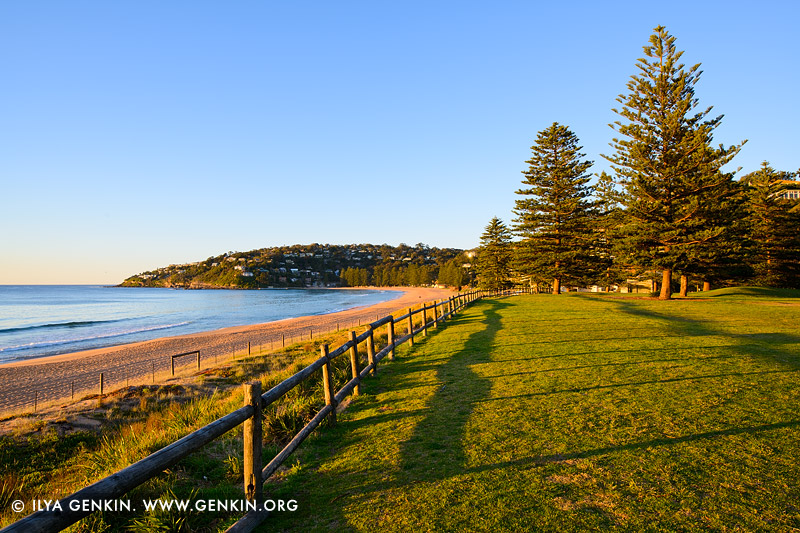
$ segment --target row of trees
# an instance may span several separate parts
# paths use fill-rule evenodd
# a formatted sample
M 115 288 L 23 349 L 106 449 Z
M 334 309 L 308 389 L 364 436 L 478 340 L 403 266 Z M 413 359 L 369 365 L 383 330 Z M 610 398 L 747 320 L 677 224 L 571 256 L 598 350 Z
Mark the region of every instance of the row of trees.
M 427 286 L 435 283 L 455 287 L 460 287 L 468 284 L 472 281 L 470 269 L 464 267 L 468 258 L 461 254 L 439 266 L 435 265 L 422 265 L 410 264 L 401 266 L 391 265 L 377 265 L 371 271 L 366 268 L 344 268 L 340 274 L 340 280 L 346 286 L 354 287 L 371 285 L 376 286 Z
M 730 146 L 713 146 L 713 131 L 720 125 L 722 116 L 710 117 L 711 108 L 699 109 L 694 89 L 700 75 L 699 64 L 687 69 L 680 61 L 682 53 L 675 48 L 675 38 L 659 25 L 644 48 L 644 58 L 638 60 L 638 73 L 631 78 L 615 112 L 621 117 L 611 126 L 618 135 L 611 144 L 615 152 L 604 156 L 615 174 L 601 173 L 593 186 L 590 170 L 594 162 L 586 160 L 576 135 L 558 122 L 538 133 L 516 204 L 514 224 L 510 229 L 495 216 L 482 235 L 477 266 L 482 287 L 503 288 L 513 280 L 550 286 L 557 295 L 563 283 L 610 285 L 632 278 L 657 275 L 660 280 L 660 299 L 670 299 L 674 275 L 680 275 L 682 295 L 687 292 L 689 275 L 707 282 L 748 281 L 771 286 L 800 287 L 800 213 L 777 194 L 795 174 L 776 171 L 765 162 L 760 169 L 735 182 L 733 173 L 721 170 L 740 150 L 744 142 Z

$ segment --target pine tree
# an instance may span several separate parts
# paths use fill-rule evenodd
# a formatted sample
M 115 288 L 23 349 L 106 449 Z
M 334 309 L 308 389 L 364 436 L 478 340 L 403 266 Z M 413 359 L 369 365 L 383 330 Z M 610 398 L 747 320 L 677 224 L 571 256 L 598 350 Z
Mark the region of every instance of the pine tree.
M 626 216 L 618 259 L 645 267 L 662 271 L 661 299 L 669 299 L 671 295 L 672 270 L 693 261 L 693 247 L 719 238 L 726 230 L 725 220 L 716 220 L 714 207 L 734 189 L 730 185 L 731 175 L 719 170 L 737 154 L 742 145 L 716 148 L 711 147 L 713 130 L 720 124 L 722 116 L 707 118 L 712 108 L 698 111 L 694 88 L 700 76 L 699 64 L 687 69 L 679 61 L 683 53 L 675 48 L 675 39 L 660 25 L 644 48 L 645 57 L 638 60 L 639 73 L 633 76 L 627 86 L 630 93 L 617 97 L 623 108 L 614 110 L 625 122 L 617 121 L 612 126 L 623 138 L 613 138 L 612 145 L 617 153 L 607 158 L 622 181 L 625 189 L 623 197 Z
M 594 186 L 594 195 L 597 214 L 594 224 L 594 229 L 596 233 L 595 244 L 595 253 L 598 263 L 599 276 L 597 282 L 609 291 L 611 286 L 628 278 L 620 270 L 613 260 L 613 245 L 616 238 L 617 230 L 621 223 L 623 214 L 620 202 L 620 194 L 616 187 L 615 179 L 604 171 L 598 176 L 598 180 Z
M 746 187 L 748 216 L 747 221 L 750 248 L 749 261 L 754 270 L 756 283 L 767 286 L 800 288 L 800 213 L 792 212 L 792 203 L 779 197 L 779 193 L 786 186 L 786 182 L 794 177 L 793 173 L 775 171 L 767 162 L 763 162 L 760 169 L 743 177 L 741 181 Z
M 676 266 L 681 275 L 681 296 L 687 296 L 690 276 L 703 280 L 703 291 L 710 290 L 711 286 L 723 283 L 736 283 L 750 276 L 750 269 L 745 261 L 746 251 L 746 221 L 747 217 L 746 198 L 740 182 L 728 181 L 719 189 L 719 194 L 713 203 L 708 203 L 705 219 L 721 230 L 715 238 L 698 242 L 687 249 L 682 264 Z
M 481 242 L 477 258 L 477 266 L 479 287 L 490 290 L 500 290 L 510 287 L 511 233 L 505 224 L 498 217 L 493 217 L 481 237 Z
M 465 272 L 463 266 L 465 259 L 462 254 L 450 260 L 440 267 L 438 272 L 437 283 L 443 285 L 459 288 L 468 283 L 468 277 Z
M 533 153 L 522 184 L 529 186 L 515 192 L 525 197 L 516 201 L 515 214 L 515 231 L 522 239 L 517 247 L 516 268 L 524 275 L 530 276 L 534 280 L 552 280 L 552 294 L 559 294 L 562 283 L 566 281 L 584 283 L 592 269 L 592 258 L 591 219 L 593 215 L 592 202 L 588 199 L 592 191 L 588 185 L 590 177 L 587 173 L 593 162 L 581 160 L 585 155 L 581 153 L 577 136 L 566 127 L 554 122 L 550 127 L 538 133 L 536 143 L 531 148 Z

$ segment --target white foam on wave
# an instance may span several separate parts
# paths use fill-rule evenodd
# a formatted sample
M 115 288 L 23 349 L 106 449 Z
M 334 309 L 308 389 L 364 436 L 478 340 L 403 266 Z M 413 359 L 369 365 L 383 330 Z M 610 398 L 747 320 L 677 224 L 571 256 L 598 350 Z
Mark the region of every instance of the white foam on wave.
M 6 353 L 32 349 L 60 346 L 123 336 L 178 327 L 190 324 L 190 320 L 178 323 L 161 325 L 138 328 L 97 335 L 68 339 L 56 339 L 45 341 L 9 346 L 0 346 L 0 353 Z

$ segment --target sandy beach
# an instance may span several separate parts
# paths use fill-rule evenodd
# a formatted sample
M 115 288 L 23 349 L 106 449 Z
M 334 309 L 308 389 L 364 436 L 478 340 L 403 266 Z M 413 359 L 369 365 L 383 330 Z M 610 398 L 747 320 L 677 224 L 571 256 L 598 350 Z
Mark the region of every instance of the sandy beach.
M 401 297 L 368 307 L 327 314 L 301 317 L 254 325 L 232 327 L 213 331 L 153 340 L 0 365 L 0 412 L 14 411 L 35 404 L 70 398 L 74 390 L 76 399 L 99 390 L 100 373 L 103 373 L 104 389 L 109 391 L 131 382 L 141 381 L 155 373 L 157 382 L 169 375 L 171 355 L 199 350 L 201 357 L 201 369 L 227 361 L 235 350 L 240 356 L 247 351 L 248 341 L 254 349 L 258 346 L 280 346 L 284 335 L 288 343 L 291 339 L 308 338 L 312 332 L 324 333 L 368 323 L 391 313 L 425 302 L 446 298 L 453 294 L 451 290 L 430 288 L 401 288 Z M 178 366 L 196 368 L 196 356 L 185 356 L 175 361 Z

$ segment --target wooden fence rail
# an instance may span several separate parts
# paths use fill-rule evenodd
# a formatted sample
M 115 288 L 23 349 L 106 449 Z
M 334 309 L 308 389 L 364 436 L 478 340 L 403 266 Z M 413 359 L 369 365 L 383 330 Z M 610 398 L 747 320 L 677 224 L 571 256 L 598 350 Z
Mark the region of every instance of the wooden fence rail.
M 196 362 L 198 372 L 200 369 L 200 353 L 200 350 L 190 351 L 170 356 L 171 371 L 171 375 L 175 377 L 175 362 L 176 358 L 179 358 L 185 356 L 192 355 L 196 355 Z M 249 350 L 249 342 L 248 344 L 248 352 Z
M 139 461 L 60 500 L 59 510 L 44 510 L 38 511 L 4 528 L 0 532 L 58 532 L 92 513 L 81 502 L 104 501 L 117 499 L 237 426 L 244 424 L 244 494 L 254 508 L 229 528 L 230 532 L 251 531 L 265 519 L 267 512 L 259 506 L 263 503 L 263 485 L 323 420 L 329 418 L 334 424 L 336 407 L 350 394 L 357 395 L 361 381 L 377 372 L 379 362 L 386 358 L 393 360 L 396 347 L 407 341 L 412 346 L 414 335 L 426 335 L 429 328 L 449 319 L 462 308 L 481 298 L 510 295 L 528 291 L 473 291 L 456 295 L 446 300 L 425 304 L 399 317 L 387 316 L 367 325 L 367 330 L 358 336 L 355 331 L 350 331 L 350 340 L 330 352 L 327 344 L 322 346 L 320 358 L 262 394 L 260 382 L 245 384 L 244 406 L 193 432 Z M 264 409 L 318 371 L 322 372 L 325 395 L 325 405 L 266 466 L 262 468 L 262 431 L 261 414 Z M 338 391 L 333 390 L 331 375 L 331 362 L 350 351 L 351 379 Z M 387 325 L 387 345 L 375 353 L 375 330 Z M 408 325 L 408 334 L 396 339 L 394 325 L 405 321 Z M 360 364 L 359 346 L 366 342 L 367 365 L 362 369 Z M 421 313 L 419 324 L 415 329 L 415 317 Z M 429 310 L 433 310 L 433 320 L 428 320 Z

